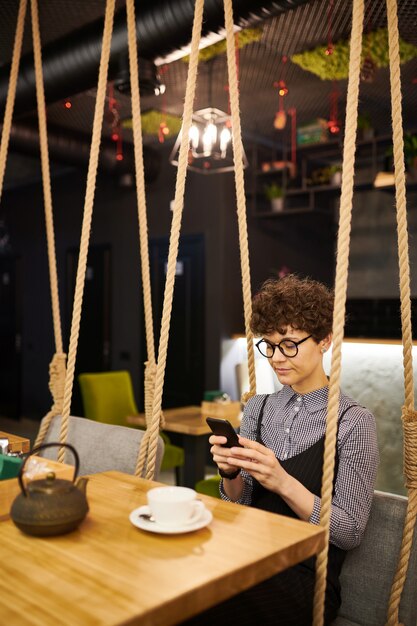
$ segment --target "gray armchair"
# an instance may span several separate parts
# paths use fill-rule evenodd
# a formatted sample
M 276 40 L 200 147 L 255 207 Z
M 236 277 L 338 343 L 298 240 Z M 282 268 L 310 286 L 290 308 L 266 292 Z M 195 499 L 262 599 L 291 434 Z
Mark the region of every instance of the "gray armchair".
M 85 418 L 70 416 L 69 421 L 69 429 L 67 441 L 75 447 L 80 457 L 80 465 L 79 474 L 82 475 L 114 470 L 130 474 L 134 474 L 141 441 L 144 435 L 144 431 L 127 427 L 96 422 Z M 43 443 L 59 442 L 61 419 L 58 415 L 52 421 Z M 156 462 L 155 480 L 157 481 L 164 451 L 164 444 L 162 439 L 159 435 Z M 41 455 L 47 458 L 56 459 L 58 448 L 42 450 Z M 71 452 L 66 451 L 65 462 L 73 464 Z
M 385 626 L 387 610 L 392 582 L 396 570 L 402 537 L 403 526 L 407 503 L 407 497 L 375 491 L 370 518 L 360 547 L 348 552 L 341 576 L 342 602 L 338 617 L 332 626 Z M 407 626 L 417 626 L 417 537 L 415 536 L 409 562 L 407 578 L 401 601 L 399 614 L 400 622 Z

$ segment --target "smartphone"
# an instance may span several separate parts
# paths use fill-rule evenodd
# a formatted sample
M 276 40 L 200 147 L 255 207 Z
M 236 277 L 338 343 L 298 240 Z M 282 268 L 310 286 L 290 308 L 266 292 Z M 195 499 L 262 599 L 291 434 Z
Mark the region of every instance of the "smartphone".
M 208 417 L 207 416 L 206 421 L 208 425 L 214 434 L 220 436 L 225 436 L 227 439 L 227 443 L 222 445 L 229 448 L 235 446 L 242 447 L 238 440 L 238 436 L 235 430 L 232 425 L 228 420 Z

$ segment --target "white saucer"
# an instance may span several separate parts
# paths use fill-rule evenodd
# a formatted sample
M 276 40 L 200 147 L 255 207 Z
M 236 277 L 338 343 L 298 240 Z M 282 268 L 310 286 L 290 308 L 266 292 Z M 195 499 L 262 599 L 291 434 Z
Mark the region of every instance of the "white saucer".
M 213 517 L 211 512 L 208 509 L 204 508 L 199 518 L 191 523 L 185 524 L 178 526 L 171 526 L 161 525 L 155 522 L 139 517 L 140 514 L 149 514 L 150 510 L 148 506 L 142 506 L 130 512 L 129 519 L 133 525 L 143 530 L 161 534 L 175 534 L 186 533 L 198 530 L 206 526 L 211 522 Z

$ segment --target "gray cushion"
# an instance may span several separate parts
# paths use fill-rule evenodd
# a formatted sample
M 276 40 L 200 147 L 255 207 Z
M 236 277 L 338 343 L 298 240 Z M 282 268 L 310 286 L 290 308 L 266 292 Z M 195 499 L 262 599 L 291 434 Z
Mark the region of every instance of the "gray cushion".
M 85 418 L 70 416 L 67 442 L 75 447 L 80 458 L 80 466 L 79 475 L 115 470 L 134 475 L 140 444 L 145 432 L 138 429 L 96 422 Z M 53 419 L 43 443 L 59 442 L 61 418 L 58 416 Z M 159 435 L 156 461 L 155 480 L 158 476 L 164 450 L 164 442 Z M 40 454 L 47 458 L 56 459 L 59 447 L 44 450 Z M 73 456 L 68 449 L 64 461 L 73 465 Z
M 403 525 L 408 498 L 387 493 L 375 492 L 370 516 L 363 540 L 358 548 L 348 552 L 341 575 L 342 603 L 339 613 L 340 617 L 334 622 L 335 626 L 343 626 L 359 624 L 363 626 L 385 626 L 387 610 L 392 582 L 396 570 L 402 537 Z M 415 538 L 410 557 L 407 579 L 401 601 L 399 614 L 401 622 L 408 626 L 416 626 L 417 620 L 417 547 Z

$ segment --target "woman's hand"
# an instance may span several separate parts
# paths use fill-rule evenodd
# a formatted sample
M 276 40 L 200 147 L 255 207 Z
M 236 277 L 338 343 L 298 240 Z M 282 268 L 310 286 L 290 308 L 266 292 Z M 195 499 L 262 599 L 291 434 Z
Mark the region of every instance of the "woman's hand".
M 231 473 L 236 470 L 236 466 L 233 465 L 229 465 L 228 460 L 231 455 L 231 448 L 225 447 L 227 440 L 226 436 L 211 435 L 209 439 L 209 443 L 213 445 L 210 449 L 214 461 L 220 469 L 227 473 Z
M 245 470 L 265 488 L 278 494 L 285 492 L 289 477 L 288 473 L 285 471 L 275 456 L 272 450 L 257 442 L 239 436 L 239 441 L 243 448 L 234 447 L 227 450 L 226 462 L 229 469 L 224 471 L 232 471 L 239 467 Z M 225 439 L 218 436 L 216 439 Z
M 244 469 L 265 488 L 281 496 L 285 501 L 301 519 L 309 521 L 314 505 L 314 494 L 309 491 L 297 480 L 286 472 L 272 451 L 260 443 L 239 436 L 239 442 L 243 447 L 226 448 L 221 445 L 227 442 L 225 437 L 211 435 L 209 440 L 212 445 L 211 451 L 214 459 L 218 466 L 226 472 L 232 473 L 238 468 Z M 243 483 L 240 476 L 235 480 L 226 481 L 225 491 L 230 498 L 235 501 L 242 497 Z

